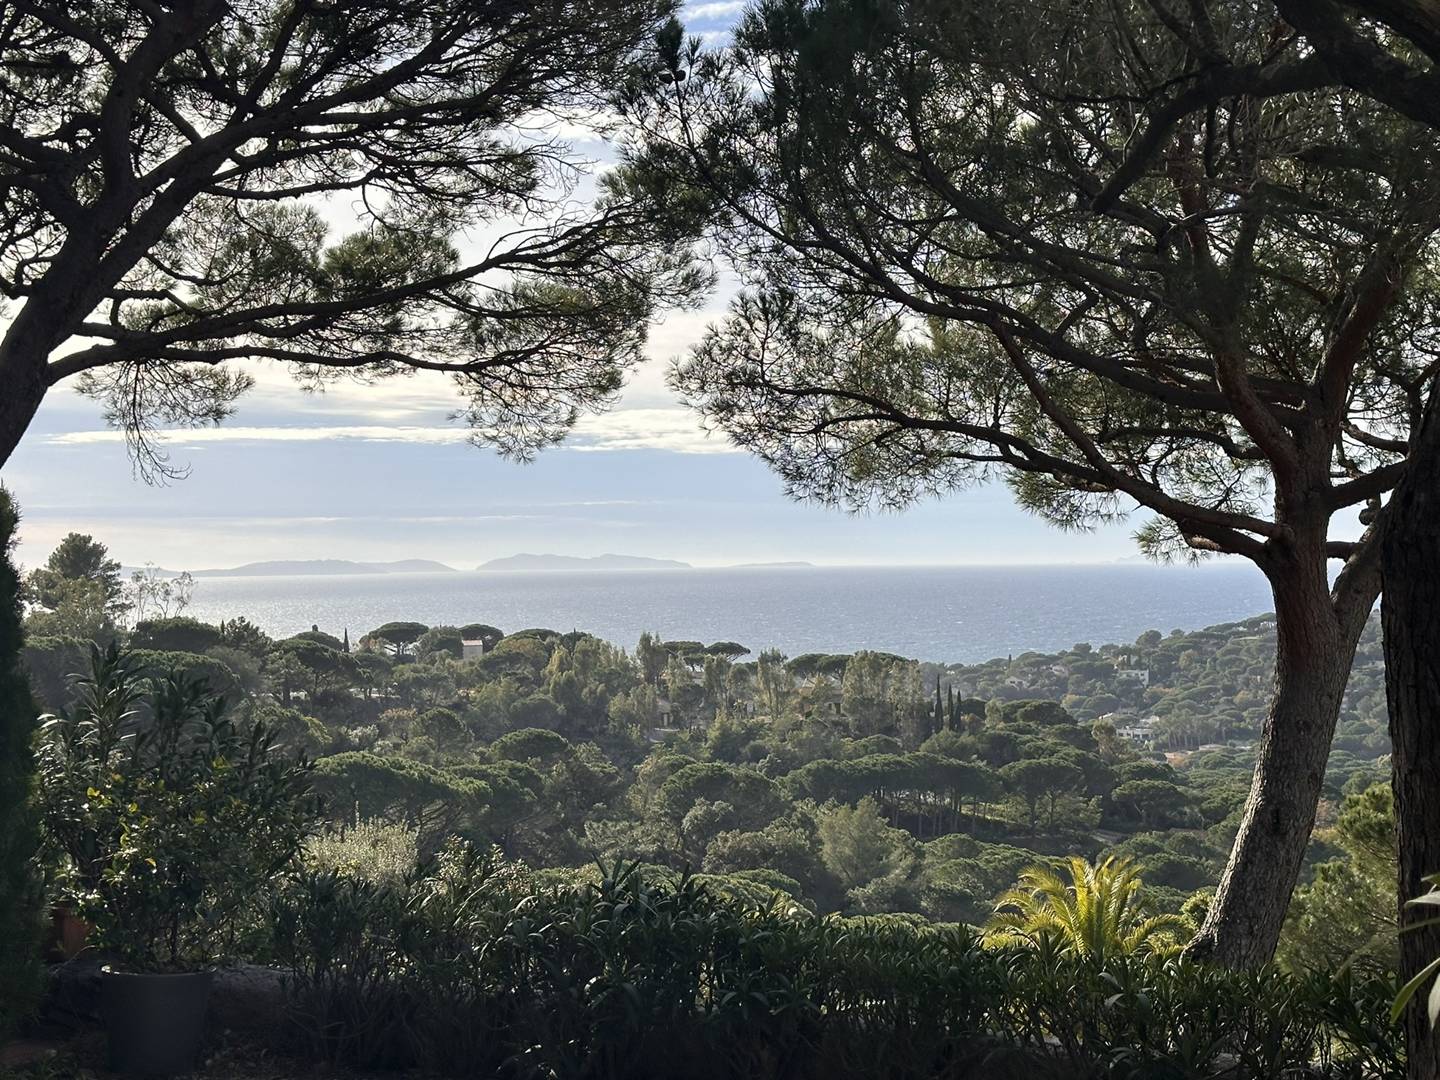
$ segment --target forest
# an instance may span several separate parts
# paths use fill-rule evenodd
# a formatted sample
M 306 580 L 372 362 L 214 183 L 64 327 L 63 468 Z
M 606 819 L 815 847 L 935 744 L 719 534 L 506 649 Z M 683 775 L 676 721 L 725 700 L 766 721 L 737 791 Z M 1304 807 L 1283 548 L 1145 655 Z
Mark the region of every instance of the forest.
M 390 622 L 355 635 L 317 628 L 276 641 L 241 615 L 211 625 L 180 614 L 150 614 L 121 629 L 103 611 L 154 602 L 155 581 L 144 574 L 64 578 L 66 568 L 106 566 L 103 544 L 72 534 L 32 576 L 26 664 L 45 706 L 68 710 L 93 650 L 120 644 L 140 671 L 198 677 L 276 735 L 288 755 L 313 759 L 328 826 L 313 848 L 325 864 L 373 875 L 401 873 L 457 836 L 525 863 L 544 881 L 577 883 L 619 860 L 668 877 L 687 871 L 753 899 L 778 893 L 819 913 L 904 914 L 983 927 L 1000 897 L 1037 860 L 1066 855 L 1133 858 L 1153 910 L 1198 918 L 1223 865 L 1247 794 L 1273 670 L 1275 620 L 1268 615 L 1192 632 L 1147 631 L 1131 644 L 1078 644 L 1058 655 L 1028 653 L 975 665 L 937 665 L 882 653 L 784 655 L 735 643 L 643 637 L 629 650 L 577 630 Z M 1386 716 L 1377 627 L 1373 620 L 1361 639 L 1327 773 L 1321 823 L 1282 950 L 1296 967 L 1361 962 L 1383 972 L 1392 946 L 1369 920 L 1395 906 L 1386 845 L 1364 831 L 1388 816 Z M 1359 878 L 1376 906 L 1357 916 L 1353 886 Z M 89 637 L 48 631 L 82 628 L 86 611 L 102 613 Z M 97 587 L 103 603 L 77 607 L 73 593 Z

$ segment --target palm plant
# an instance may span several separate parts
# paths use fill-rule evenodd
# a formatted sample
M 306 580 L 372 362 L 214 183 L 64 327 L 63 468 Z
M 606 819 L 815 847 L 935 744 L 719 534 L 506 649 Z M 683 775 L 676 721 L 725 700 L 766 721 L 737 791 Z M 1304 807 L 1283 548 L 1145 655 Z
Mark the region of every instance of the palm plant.
M 1175 935 L 1188 929 L 1187 921 L 1174 914 L 1147 915 L 1139 870 L 1129 858 L 1108 857 L 1096 865 L 1079 856 L 1070 856 L 1059 869 L 1037 864 L 1023 871 L 1016 886 L 998 897 L 995 912 L 986 928 L 986 941 L 997 944 L 1042 943 L 1079 956 L 1102 960 L 1112 955 L 1172 951 L 1179 946 Z M 1068 872 L 1068 882 L 1060 871 Z
M 1393 1003 L 1391 1017 L 1392 1023 L 1398 1021 L 1412 998 L 1428 983 L 1432 983 L 1426 1006 L 1431 1027 L 1440 1027 L 1440 956 L 1437 956 L 1412 977 L 1400 990 Z M 1440 907 L 1440 872 L 1423 879 L 1432 886 L 1430 891 L 1407 901 L 1407 906 L 1425 906 Z M 1421 929 L 1440 925 L 1440 915 L 1421 919 L 1406 925 L 1402 928 L 1402 933 L 1413 932 Z

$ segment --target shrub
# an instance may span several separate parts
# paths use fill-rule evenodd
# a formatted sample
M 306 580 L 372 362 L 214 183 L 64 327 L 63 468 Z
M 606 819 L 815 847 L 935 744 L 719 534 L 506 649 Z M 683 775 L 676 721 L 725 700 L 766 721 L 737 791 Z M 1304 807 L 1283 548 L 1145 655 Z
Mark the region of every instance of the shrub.
M 0 488 L 0 1042 L 32 1001 L 38 982 L 38 899 L 33 862 L 37 838 L 34 817 L 30 803 L 35 767 L 31 747 L 37 712 L 21 662 L 22 638 L 20 607 L 20 584 L 10 553 L 18 518 L 8 493 Z
M 68 705 L 68 691 L 77 674 L 84 670 L 88 662 L 90 643 L 83 639 L 71 636 L 36 636 L 32 634 L 27 636 L 23 656 L 24 666 L 29 676 L 32 689 L 42 708 L 49 711 L 57 711 Z
M 1121 1078 L 1399 1077 L 1402 1069 L 1383 1019 L 1388 986 L 1317 975 L 1298 980 L 1273 969 L 1243 975 L 1151 955 L 1081 956 L 1046 946 L 983 948 L 973 931 L 904 917 L 852 918 L 817 916 L 771 893 L 762 904 L 719 893 L 695 878 L 643 872 L 637 864 L 619 864 L 545 885 L 497 853 L 453 844 L 424 870 L 386 886 L 331 872 L 300 874 L 274 906 L 275 945 L 291 969 L 292 1014 L 307 1051 L 356 1068 L 416 1068 L 451 1076 L 760 1080 L 943 1080 L 962 1077 Z
M 185 616 L 173 616 L 139 620 L 131 631 L 130 644 L 132 648 L 163 652 L 203 653 L 224 641 L 223 628 Z
M 1425 1008 L 1432 1027 L 1440 1026 L 1440 955 L 1429 962 L 1401 988 L 1392 1005 L 1392 1021 L 1398 1021 L 1409 1001 L 1429 985 Z M 1429 875 L 1425 880 L 1431 887 L 1424 895 L 1407 900 L 1407 906 L 1422 906 L 1426 913 L 1423 917 L 1405 925 L 1403 932 L 1411 932 L 1440 923 L 1440 917 L 1431 913 L 1432 909 L 1440 908 L 1440 874 Z
M 116 953 L 128 965 L 143 970 L 183 968 L 231 953 L 248 909 L 297 852 L 317 808 L 309 792 L 310 763 L 282 757 L 264 724 L 239 725 L 224 699 L 211 692 L 207 684 L 178 672 L 162 679 L 144 676 L 129 656 L 112 647 L 94 653 L 91 674 L 80 682 L 74 709 L 43 720 L 38 753 L 43 830 L 48 853 L 57 861 L 60 886 L 95 929 L 95 943 Z
M 419 854 L 418 834 L 412 828 L 380 819 L 357 819 L 353 823 L 340 827 L 332 827 L 309 839 L 305 848 L 305 863 L 317 871 L 328 871 L 375 883 L 398 883 L 416 870 Z
M 1190 927 L 1178 915 L 1148 915 L 1138 870 L 1129 859 L 1110 857 L 1094 865 L 1079 856 L 1071 856 L 1062 864 L 1069 877 L 1068 883 L 1055 869 L 1035 865 L 1022 872 L 1018 885 L 1000 896 L 986 934 L 992 941 L 1052 946 L 1055 950 L 1102 961 L 1113 956 L 1160 951 L 1174 951 L 1178 946 L 1176 935 L 1186 935 Z

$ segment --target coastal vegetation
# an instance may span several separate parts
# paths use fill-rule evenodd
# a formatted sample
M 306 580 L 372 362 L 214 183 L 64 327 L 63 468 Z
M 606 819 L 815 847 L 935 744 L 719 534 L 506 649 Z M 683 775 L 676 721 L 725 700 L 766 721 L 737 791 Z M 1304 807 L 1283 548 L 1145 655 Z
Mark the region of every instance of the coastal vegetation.
M 1304 909 L 1278 969 L 1231 974 L 1177 954 L 1200 922 L 1244 793 L 1247 750 L 1133 750 L 1098 723 L 1081 724 L 1054 700 L 958 698 L 939 667 L 939 694 L 916 694 L 923 664 L 881 655 L 736 661 L 744 647 L 645 637 L 633 656 L 587 635 L 526 628 L 465 661 L 434 628 L 362 635 L 353 652 L 322 630 L 275 642 L 241 619 L 210 627 L 181 617 L 170 627 L 207 651 L 153 652 L 68 639 L 83 677 L 62 679 L 39 738 L 39 801 L 51 895 L 91 919 L 91 947 L 144 970 L 246 959 L 285 970 L 285 1025 L 269 1033 L 270 1050 L 346 1068 L 421 1068 L 446 1076 L 1047 1076 L 1401 1076 L 1403 1060 L 1388 1027 L 1395 940 L 1354 924 L 1355 881 L 1384 895 L 1386 860 L 1363 845 L 1390 837 L 1387 790 L 1373 784 L 1376 757 L 1357 756 L 1333 843 L 1319 846 Z M 252 691 L 230 670 L 228 699 L 193 677 L 243 655 L 259 673 Z M 281 704 L 283 672 L 304 661 L 322 676 Z M 394 636 L 433 644 L 390 658 Z
M 126 654 L 144 670 L 206 678 L 295 753 L 311 757 L 336 838 L 375 822 L 409 830 L 411 848 L 428 853 L 453 834 L 490 846 L 552 876 L 586 875 L 594 859 L 632 861 L 673 872 L 691 869 L 763 884 L 814 910 L 858 914 L 905 912 L 981 925 L 997 898 L 1035 860 L 1061 854 L 1133 856 L 1153 910 L 1174 913 L 1216 880 L 1240 814 L 1264 714 L 1269 618 L 1114 646 L 948 667 L 880 654 L 735 657 L 744 646 L 643 638 L 632 654 L 581 632 L 527 630 L 495 637 L 485 653 L 462 660 L 459 629 L 394 622 L 361 637 L 349 653 L 340 638 L 315 631 L 273 642 L 240 617 L 215 627 L 182 617 L 124 632 L 144 646 Z M 1355 674 L 1326 780 L 1322 822 L 1337 822 L 1346 799 L 1367 791 L 1385 829 L 1383 689 L 1378 672 L 1361 668 Z M 49 709 L 72 710 L 78 689 L 67 673 L 87 670 L 90 643 L 75 637 L 36 637 L 27 645 L 26 660 Z M 1342 860 L 1386 895 L 1386 848 L 1363 855 L 1321 833 L 1311 861 Z M 1148 670 L 1148 687 L 1123 673 Z
M 650 1076 L 763 1074 L 968 1075 L 983 1062 L 1075 1070 L 1065 1075 L 1204 1075 L 1228 1061 L 1303 1061 L 1341 1077 L 1363 1067 L 1399 1077 L 1402 1061 L 1385 1024 L 1396 966 L 1393 812 L 1385 781 L 1385 708 L 1374 625 L 1362 636 L 1326 781 L 1321 818 L 1273 969 L 1229 977 L 1178 954 L 1202 923 L 1244 805 L 1273 659 L 1274 617 L 968 665 L 925 663 L 890 654 L 800 655 L 646 634 L 628 651 L 580 631 L 392 621 L 359 634 L 314 630 L 275 640 L 241 615 L 213 625 L 184 615 L 133 620 L 99 541 L 72 536 L 61 547 L 88 557 L 31 573 L 24 659 L 47 717 L 39 733 L 39 808 L 49 895 L 90 923 L 90 945 L 146 970 L 241 959 L 289 969 L 292 1000 L 278 1049 L 349 1066 L 613 1077 L 646 1058 Z M 87 639 L 55 581 L 100 579 L 114 617 Z M 1207 1006 L 1206 1030 L 1145 1020 L 1157 995 L 1179 1011 Z M 889 988 L 883 1021 L 906 1048 L 862 1034 L 883 1020 L 865 986 Z M 466 941 L 485 944 L 477 967 L 443 961 Z
M 630 652 L 580 631 L 533 628 L 507 633 L 480 620 L 459 628 L 396 620 L 354 636 L 314 630 L 276 641 L 240 615 L 214 626 L 183 615 L 110 625 L 95 639 L 55 633 L 57 614 L 34 589 L 25 661 L 47 711 L 74 716 L 94 687 L 71 676 L 91 669 L 90 650 L 124 642 L 128 664 L 157 676 L 200 678 L 294 756 L 314 760 L 313 787 L 325 798 L 330 862 L 359 868 L 375 845 L 359 837 L 399 830 L 417 862 L 456 836 L 522 861 L 549 881 L 584 881 L 595 862 L 636 862 L 645 874 L 702 873 L 752 896 L 769 889 L 816 913 L 917 915 L 984 926 L 999 895 L 1051 855 L 1131 859 L 1129 874 L 1144 878 L 1145 916 L 1202 915 L 1242 813 L 1272 676 L 1275 621 L 1270 615 L 1189 633 L 1148 631 L 1135 641 L 945 666 L 874 652 L 789 657 L 736 643 L 671 640 L 646 633 Z M 1311 847 L 1296 911 L 1314 914 L 1363 881 L 1373 896 L 1391 897 L 1384 688 L 1374 624 L 1361 637 L 1324 786 L 1321 835 Z M 1295 969 L 1364 953 L 1382 970 L 1394 942 L 1357 924 L 1353 937 L 1323 941 L 1307 932 L 1285 940 L 1281 954 Z M 1332 936 L 1354 922 L 1326 920 Z M 339 853 L 357 836 L 354 860 Z
M 1207 0 L 1200 2 L 753 0 L 721 42 L 687 37 L 674 0 L 596 4 L 381 0 L 70 4 L 33 0 L 0 15 L 0 464 L 62 384 L 99 403 L 146 481 L 181 478 L 156 430 L 221 424 L 269 363 L 308 389 L 422 373 L 449 380 L 468 439 L 524 461 L 614 402 L 659 313 L 697 306 L 721 278 L 736 284 L 725 312 L 670 370 L 669 386 L 710 428 L 771 467 L 792 496 L 850 510 L 895 509 L 992 482 L 1062 531 L 1135 520 L 1139 549 L 1153 559 L 1244 558 L 1269 580 L 1274 613 L 1228 625 L 957 666 L 867 650 L 828 656 L 645 634 L 631 647 L 578 630 L 396 621 L 273 637 L 241 613 L 213 625 L 186 615 L 194 579 L 148 567 L 129 578 L 94 537 L 73 533 L 23 579 L 9 556 L 18 514 L 0 495 L 0 1030 L 31 1002 L 41 911 L 120 967 L 100 979 L 115 1050 L 133 1032 L 119 1003 L 192 985 L 188 1050 L 130 1044 L 132 1071 L 176 1072 L 193 1063 L 215 961 L 288 972 L 277 1047 L 341 1066 L 526 1077 L 748 1075 L 1435 1076 L 1440 1069 L 1435 873 L 1440 867 L 1440 703 L 1439 367 L 1440 22 L 1419 0 Z M 576 153 L 573 133 L 608 139 L 610 161 Z

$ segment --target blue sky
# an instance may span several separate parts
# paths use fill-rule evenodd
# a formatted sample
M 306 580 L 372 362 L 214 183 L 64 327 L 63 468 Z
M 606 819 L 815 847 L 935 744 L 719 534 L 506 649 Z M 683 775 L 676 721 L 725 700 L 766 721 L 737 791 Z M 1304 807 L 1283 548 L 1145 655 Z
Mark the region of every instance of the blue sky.
M 462 567 L 522 550 L 584 555 L 617 552 L 681 559 L 703 565 L 792 559 L 832 564 L 1048 563 L 1109 561 L 1134 555 L 1129 525 L 1086 535 L 1062 534 L 1014 508 L 1004 488 L 988 486 L 896 514 L 862 516 L 790 502 L 765 466 L 701 431 L 664 385 L 664 370 L 724 307 L 719 297 L 703 312 L 670 316 L 652 329 L 648 364 L 634 375 L 613 412 L 584 420 L 566 445 L 546 452 L 532 465 L 516 465 L 464 444 L 464 431 L 447 420 L 457 402 L 442 375 L 394 380 L 372 387 L 341 385 L 317 396 L 299 392 L 281 369 L 256 366 L 257 387 L 221 429 L 177 433 L 167 442 L 174 461 L 191 466 L 190 478 L 160 488 L 135 479 L 118 434 L 106 430 L 99 408 L 62 385 L 53 392 L 2 477 L 25 513 L 19 557 L 34 566 L 68 530 L 93 533 L 125 563 L 196 569 L 271 558 L 434 558 Z M 691 32 L 719 38 L 742 4 L 723 2 L 691 5 L 684 16 Z
M 521 550 L 586 555 L 617 551 L 711 564 L 795 559 L 836 564 L 1103 562 L 1134 554 L 1125 526 L 1083 536 L 1059 533 L 1015 508 L 1003 487 L 968 491 L 897 514 L 859 516 L 789 501 L 764 465 L 703 432 L 663 386 L 664 360 L 684 348 L 676 326 L 656 334 L 655 359 L 635 376 L 614 412 L 585 421 L 571 441 L 522 466 L 463 443 L 464 431 L 446 420 L 455 403 L 443 377 L 408 379 L 371 388 L 342 386 L 319 396 L 301 393 L 278 371 L 260 371 L 261 384 L 222 428 L 173 435 L 168 443 L 174 462 L 190 465 L 190 477 L 159 488 L 135 478 L 119 436 L 106 430 L 97 406 L 64 389 L 54 391 L 3 476 L 25 512 L 20 559 L 33 566 L 67 530 L 92 532 L 130 566 L 149 561 L 175 569 L 226 566 L 266 558 L 434 558 L 462 567 Z

